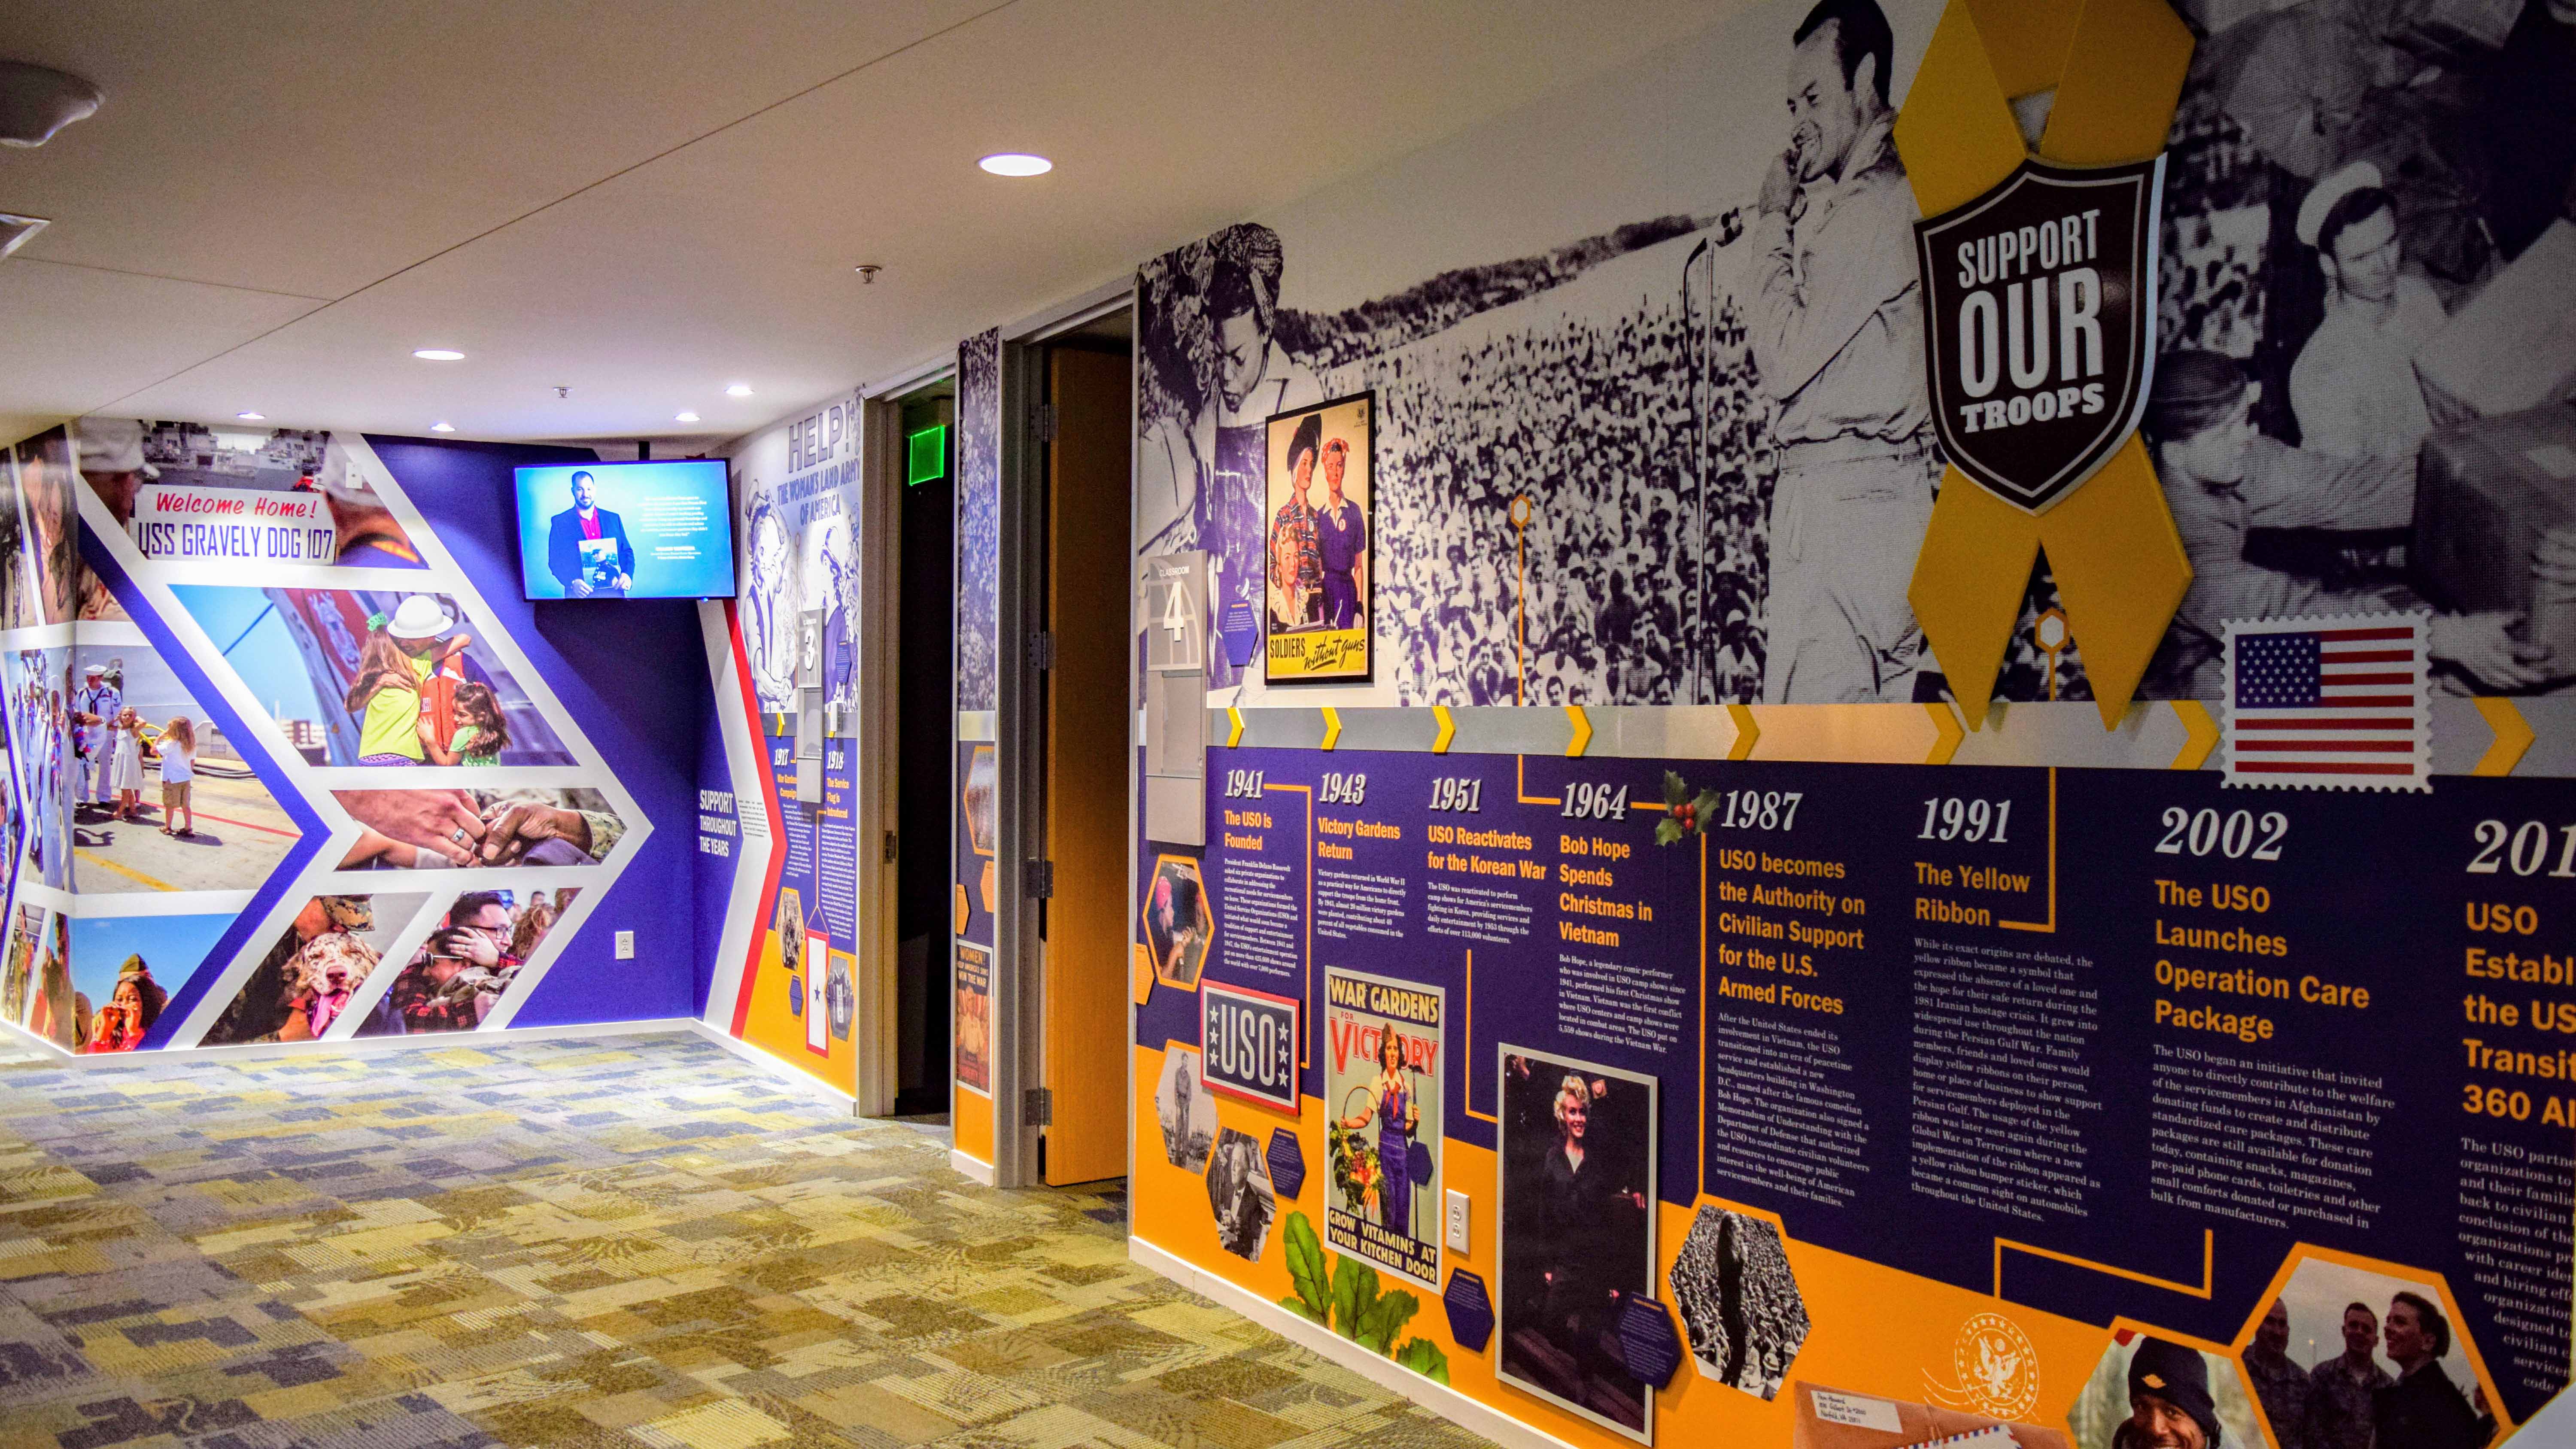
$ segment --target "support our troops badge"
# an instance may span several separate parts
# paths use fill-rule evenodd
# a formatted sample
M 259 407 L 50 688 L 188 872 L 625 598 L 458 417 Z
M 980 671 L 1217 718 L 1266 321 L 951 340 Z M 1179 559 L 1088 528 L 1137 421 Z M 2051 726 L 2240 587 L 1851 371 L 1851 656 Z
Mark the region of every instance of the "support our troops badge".
M 1970 479 L 2022 509 L 2039 514 L 2094 475 L 2134 431 L 2143 412 L 2154 353 L 2156 239 L 2162 172 L 2162 156 L 2140 163 L 2077 170 L 2026 159 L 2001 184 L 1966 205 L 1915 225 L 1927 313 L 1927 374 L 1945 457 Z
M 2190 566 L 2138 428 L 2152 370 L 2162 155 L 2194 41 L 2165 0 L 1949 0 L 1896 122 L 1895 139 L 1924 218 L 1915 228 L 1926 309 L 1927 378 L 1948 467 L 1907 596 L 1969 726 L 1981 724 L 2038 555 L 2044 548 L 2107 729 L 2118 724 L 2192 578 Z M 2052 95 L 2034 156 L 2026 147 L 2014 103 Z

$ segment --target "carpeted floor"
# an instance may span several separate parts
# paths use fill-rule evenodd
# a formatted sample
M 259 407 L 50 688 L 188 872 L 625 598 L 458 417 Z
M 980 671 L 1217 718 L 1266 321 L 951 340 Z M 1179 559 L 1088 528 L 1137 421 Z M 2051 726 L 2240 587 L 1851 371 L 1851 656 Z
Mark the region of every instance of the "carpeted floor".
M 219 1050 L 75 1071 L 20 1050 L 0 1052 L 0 1446 L 108 1447 L 750 1445 L 1201 1446 L 1467 1445 L 1482 1442 L 1126 1260 L 1123 1200 L 1112 1192 L 997 1192 L 949 1173 L 941 1141 L 911 1126 L 859 1122 L 696 1039 L 673 1035 L 230 1061 Z

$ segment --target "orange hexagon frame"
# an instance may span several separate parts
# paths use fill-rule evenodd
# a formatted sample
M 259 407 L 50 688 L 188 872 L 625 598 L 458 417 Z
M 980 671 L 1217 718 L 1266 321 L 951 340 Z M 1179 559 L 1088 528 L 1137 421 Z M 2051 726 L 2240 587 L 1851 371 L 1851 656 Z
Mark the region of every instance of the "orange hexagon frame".
M 1144 935 L 1143 948 L 1153 961 L 1155 980 L 1176 990 L 1195 991 L 1213 944 L 1216 928 L 1199 862 L 1193 857 L 1166 854 L 1158 856 L 1139 918 Z M 1167 947 L 1156 943 L 1152 902 L 1157 888 L 1168 878 L 1185 876 L 1196 887 L 1194 921 L 1189 930 L 1175 930 Z

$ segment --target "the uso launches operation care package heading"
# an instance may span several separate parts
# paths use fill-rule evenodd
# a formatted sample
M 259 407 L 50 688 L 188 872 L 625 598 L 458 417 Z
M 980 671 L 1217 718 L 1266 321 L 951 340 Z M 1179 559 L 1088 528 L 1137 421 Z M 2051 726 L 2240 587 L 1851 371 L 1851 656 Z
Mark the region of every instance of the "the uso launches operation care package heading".
M 2210 772 L 1480 757 L 1242 749 L 1225 753 L 1202 868 L 1216 925 L 1204 980 L 1303 1003 L 1298 1092 L 1323 1099 L 1335 1054 L 1326 976 L 1356 970 L 1435 992 L 1448 1009 L 1406 1012 L 1385 992 L 1356 1008 L 1426 1038 L 1387 1058 L 1432 1074 L 1449 1139 L 1495 1148 L 1501 1042 L 1651 1077 L 1661 1085 L 1654 1195 L 1686 1205 L 1703 1193 L 1778 1213 L 1793 1238 L 1983 1293 L 1995 1288 L 1999 1236 L 2049 1255 L 2015 1260 L 2013 1299 L 2089 1323 L 2124 1316 L 2224 1344 L 2247 1322 L 2296 1244 L 2369 1256 L 2444 1276 L 2515 1420 L 2528 1416 L 2567 1378 L 2570 1127 L 2576 1125 L 2576 783 L 2446 777 L 2424 794 L 2227 792 Z M 1194 995 L 1157 991 L 1139 1013 L 1140 1043 L 1200 1040 Z M 1666 807 L 1667 768 L 1709 809 Z M 1655 843 L 1668 819 L 1696 832 Z

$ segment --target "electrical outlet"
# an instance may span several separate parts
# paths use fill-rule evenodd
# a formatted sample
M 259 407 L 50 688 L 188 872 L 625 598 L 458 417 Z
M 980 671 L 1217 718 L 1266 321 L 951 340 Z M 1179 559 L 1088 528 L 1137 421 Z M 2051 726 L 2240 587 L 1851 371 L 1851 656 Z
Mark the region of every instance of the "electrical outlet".
M 622 929 L 615 933 L 615 955 L 618 960 L 633 959 L 635 955 L 635 943 L 634 932 L 630 929 Z
M 1450 1250 L 1463 1253 L 1469 1251 L 1470 1235 L 1469 1198 L 1464 1192 L 1450 1188 L 1447 1192 L 1446 1219 L 1446 1243 Z

